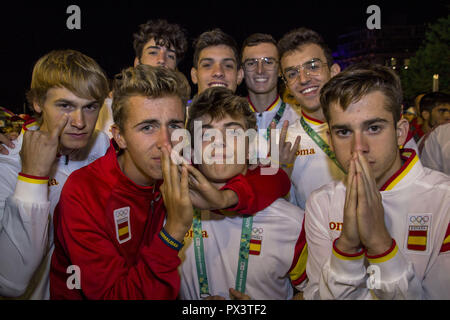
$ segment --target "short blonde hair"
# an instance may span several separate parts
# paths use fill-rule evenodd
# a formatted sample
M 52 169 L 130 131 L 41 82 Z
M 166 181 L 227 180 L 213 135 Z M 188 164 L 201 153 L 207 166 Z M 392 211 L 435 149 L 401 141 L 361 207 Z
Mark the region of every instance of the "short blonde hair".
M 122 130 L 125 129 L 123 125 L 126 119 L 125 107 L 128 102 L 128 98 L 135 96 L 142 96 L 150 98 L 158 98 L 168 96 L 176 96 L 181 99 L 184 111 L 190 95 L 191 89 L 189 83 L 184 75 L 178 71 L 172 70 L 162 67 L 156 67 L 140 64 L 135 67 L 131 67 L 124 70 L 114 78 L 112 107 L 114 123 Z
M 58 50 L 52 51 L 39 59 L 34 66 L 32 75 L 31 88 L 27 94 L 28 102 L 32 105 L 36 103 L 43 105 L 45 101 L 47 92 L 50 88 L 63 87 L 69 90 L 81 98 L 88 99 L 95 99 L 101 106 L 109 92 L 108 80 L 105 73 L 95 60 L 77 51 L 68 49 L 70 50 Z

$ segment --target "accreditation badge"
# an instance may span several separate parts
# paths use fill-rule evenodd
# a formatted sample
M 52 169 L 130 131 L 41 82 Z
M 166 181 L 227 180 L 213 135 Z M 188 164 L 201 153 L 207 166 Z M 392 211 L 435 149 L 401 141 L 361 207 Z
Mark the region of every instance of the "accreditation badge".
M 409 214 L 407 217 L 407 238 L 405 242 L 407 250 L 415 253 L 419 253 L 428 254 L 430 250 L 430 244 L 429 240 L 430 238 L 431 226 L 432 214 L 428 213 L 423 213 L 419 214 Z
M 114 210 L 113 214 L 114 214 L 115 227 L 116 231 L 116 236 L 119 243 L 121 244 L 131 239 L 130 213 L 130 207 L 125 207 Z
M 249 254 L 252 255 L 260 255 L 261 253 L 262 244 L 263 236 L 264 229 L 261 227 L 253 226 L 252 228 L 252 232 L 250 242 Z

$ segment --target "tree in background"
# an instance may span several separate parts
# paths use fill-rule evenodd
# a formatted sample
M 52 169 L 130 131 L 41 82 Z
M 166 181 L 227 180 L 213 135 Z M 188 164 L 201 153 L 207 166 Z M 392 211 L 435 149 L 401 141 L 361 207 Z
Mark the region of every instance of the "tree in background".
M 432 78 L 434 74 L 439 74 L 439 91 L 449 93 L 450 55 L 450 14 L 446 17 L 440 18 L 434 23 L 429 25 L 425 35 L 425 39 L 421 46 L 417 51 L 414 57 L 411 58 L 409 68 L 403 70 L 400 74 L 402 82 L 405 98 L 412 99 L 419 93 L 432 91 Z

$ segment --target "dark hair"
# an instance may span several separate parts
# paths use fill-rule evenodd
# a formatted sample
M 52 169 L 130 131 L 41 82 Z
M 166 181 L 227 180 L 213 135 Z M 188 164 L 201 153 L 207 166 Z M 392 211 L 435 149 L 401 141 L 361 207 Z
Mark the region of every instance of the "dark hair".
M 189 108 L 189 118 L 187 124 L 187 128 L 193 137 L 194 131 L 194 121 L 205 115 L 209 115 L 212 120 L 219 120 L 228 115 L 234 119 L 241 118 L 245 119 L 246 129 L 256 129 L 256 121 L 255 114 L 251 111 L 247 99 L 236 95 L 229 88 L 219 87 L 212 87 L 205 90 L 194 98 Z
M 420 102 L 420 112 L 427 111 L 431 113 L 433 108 L 434 108 L 441 105 L 450 104 L 450 95 L 442 92 L 433 92 L 425 94 L 421 99 Z
M 155 20 L 150 20 L 145 23 L 140 25 L 138 32 L 133 34 L 134 39 L 133 44 L 136 56 L 140 59 L 142 55 L 142 51 L 146 43 L 153 38 L 156 44 L 161 46 L 168 47 L 171 45 L 174 47 L 177 59 L 177 64 L 182 60 L 187 50 L 187 38 L 185 29 L 176 24 L 171 24 L 163 19 L 159 19 Z
M 402 103 L 403 97 L 400 79 L 392 69 L 379 65 L 364 62 L 352 65 L 329 80 L 322 88 L 320 94 L 320 103 L 327 121 L 330 121 L 329 107 L 333 103 L 337 103 L 345 111 L 349 105 L 358 101 L 364 96 L 375 91 L 381 91 L 386 97 L 386 103 L 385 108 L 393 114 L 394 126 L 400 120 L 402 112 Z
M 198 61 L 202 50 L 208 47 L 214 46 L 223 45 L 230 47 L 234 53 L 238 69 L 240 65 L 240 60 L 238 48 L 236 41 L 229 35 L 224 33 L 221 29 L 217 28 L 210 31 L 207 31 L 203 33 L 194 41 L 193 45 L 194 49 L 193 64 L 194 68 L 198 68 Z
M 246 47 L 250 47 L 258 45 L 262 43 L 271 43 L 277 47 L 277 44 L 275 40 L 272 35 L 268 34 L 258 33 L 254 33 L 245 39 L 242 45 L 241 50 L 241 57 L 243 54 L 243 52 Z M 278 47 L 277 50 L 278 52 Z
M 278 49 L 280 58 L 284 56 L 287 52 L 295 50 L 300 46 L 307 44 L 315 44 L 321 47 L 327 60 L 327 63 L 330 67 L 333 63 L 332 51 L 325 42 L 321 35 L 314 31 L 303 27 L 296 29 L 292 30 L 287 33 L 279 40 L 278 45 Z

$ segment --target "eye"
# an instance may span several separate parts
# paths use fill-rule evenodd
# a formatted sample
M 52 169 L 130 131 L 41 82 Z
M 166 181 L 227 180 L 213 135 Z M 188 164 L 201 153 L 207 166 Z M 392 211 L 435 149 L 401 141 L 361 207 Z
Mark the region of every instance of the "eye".
M 239 128 L 230 128 L 226 130 L 227 135 L 234 136 L 239 136 L 243 134 L 243 130 Z
M 175 61 L 176 59 L 176 55 L 174 54 L 168 54 L 168 56 L 167 57 L 172 60 Z
M 175 124 L 169 124 L 169 129 L 175 130 L 177 129 L 181 129 L 185 128 L 178 124 L 173 123 Z
M 290 70 L 286 72 L 286 77 L 289 79 L 293 79 L 297 77 L 298 75 L 298 71 L 296 70 Z
M 369 126 L 368 129 L 369 133 L 373 133 L 372 134 L 380 132 L 382 128 L 380 127 L 382 126 L 376 125 L 371 125 L 373 126 Z
M 337 129 L 339 130 L 335 130 L 335 134 L 340 137 L 348 137 L 351 133 L 351 131 L 347 129 Z
M 143 126 L 140 129 L 140 131 L 145 133 L 149 133 L 155 130 L 156 128 L 156 126 L 152 124 L 147 124 Z
M 93 103 L 93 104 L 88 105 L 84 107 L 87 111 L 97 111 L 95 110 L 99 109 L 99 105 L 97 103 Z
M 62 109 L 68 109 L 72 108 L 72 105 L 65 103 L 59 103 L 61 104 L 57 104 L 57 108 L 58 107 Z
M 250 68 L 254 66 L 255 66 L 255 61 L 253 60 L 249 60 L 245 62 L 245 66 L 247 67 L 251 67 Z

